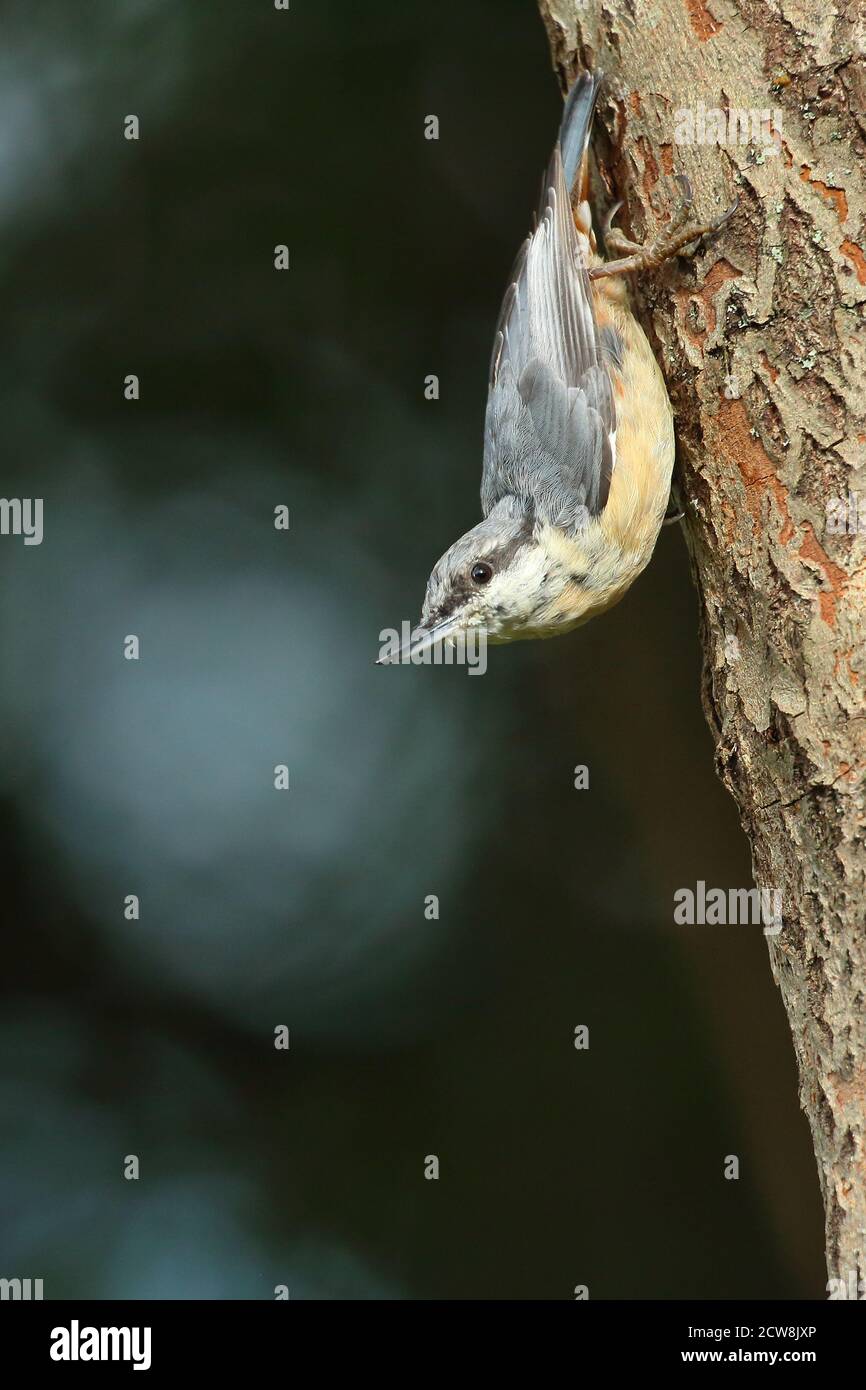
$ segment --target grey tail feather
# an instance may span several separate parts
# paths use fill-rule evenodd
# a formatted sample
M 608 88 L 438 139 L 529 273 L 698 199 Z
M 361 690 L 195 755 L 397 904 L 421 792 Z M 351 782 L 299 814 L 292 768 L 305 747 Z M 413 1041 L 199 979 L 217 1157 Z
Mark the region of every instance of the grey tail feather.
M 601 74 L 581 71 L 576 78 L 566 99 L 559 135 L 559 142 L 566 186 L 571 192 L 577 179 L 589 139 L 594 109 L 599 89 L 603 79 Z

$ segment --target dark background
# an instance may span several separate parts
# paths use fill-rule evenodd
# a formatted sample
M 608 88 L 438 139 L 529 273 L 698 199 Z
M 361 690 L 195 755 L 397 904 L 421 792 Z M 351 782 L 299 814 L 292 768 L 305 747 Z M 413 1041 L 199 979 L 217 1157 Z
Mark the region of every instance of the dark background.
M 791 1042 L 760 927 L 674 927 L 673 892 L 684 885 L 750 886 L 748 847 L 715 773 L 700 706 L 696 606 L 678 527 L 664 530 L 652 566 L 618 609 L 568 639 L 491 649 L 484 679 L 457 669 L 373 667 L 380 630 L 417 617 L 429 568 L 447 544 L 476 520 L 486 371 L 496 310 L 555 135 L 561 100 L 532 0 L 313 2 L 151 0 L 3 1 L 0 58 L 0 385 L 4 495 L 45 498 L 45 543 L 0 537 L 0 817 L 4 906 L 0 1040 L 0 1277 L 43 1277 L 46 1297 L 270 1297 L 281 1282 L 297 1297 L 571 1298 L 578 1283 L 594 1298 L 824 1296 L 820 1203 L 807 1126 L 798 1108 Z M 276 763 L 291 767 L 291 791 L 273 790 Z M 140 375 L 142 400 L 124 401 L 123 378 Z M 141 921 L 123 919 L 127 893 L 141 895 Z M 122 659 L 126 634 L 140 636 L 141 661 Z M 292 508 L 288 535 L 272 527 L 278 503 Z M 285 242 L 292 270 L 273 270 L 274 245 Z M 590 790 L 573 790 L 575 764 L 590 766 Z M 440 375 L 441 400 L 424 400 L 426 374 Z M 425 115 L 440 117 L 440 141 L 423 140 Z M 139 1155 L 141 1179 L 123 1180 L 126 1154 Z M 138 143 L 122 138 L 128 113 L 142 122 Z M 440 920 L 424 920 L 426 895 L 440 895 Z M 272 1046 L 278 1024 L 292 1029 L 288 1053 Z M 727 1154 L 740 1156 L 740 1180 L 723 1179 Z M 424 1180 L 424 1156 L 436 1153 L 442 1177 Z M 590 1050 L 574 1050 L 576 1025 L 590 1026 Z

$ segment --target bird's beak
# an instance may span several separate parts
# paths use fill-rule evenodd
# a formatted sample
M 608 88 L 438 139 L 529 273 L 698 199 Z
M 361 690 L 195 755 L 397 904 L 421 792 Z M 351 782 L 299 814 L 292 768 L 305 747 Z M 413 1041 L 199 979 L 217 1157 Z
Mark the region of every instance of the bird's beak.
M 375 664 L 398 664 L 412 661 L 437 643 L 457 635 L 463 630 L 460 617 L 451 617 L 429 627 L 420 625 L 414 629 L 409 638 L 395 651 L 378 658 Z

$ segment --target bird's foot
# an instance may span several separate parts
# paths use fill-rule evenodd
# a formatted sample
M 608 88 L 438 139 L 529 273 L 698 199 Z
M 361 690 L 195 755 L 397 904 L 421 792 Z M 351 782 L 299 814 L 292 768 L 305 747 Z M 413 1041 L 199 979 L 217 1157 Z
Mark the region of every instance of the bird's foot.
M 666 232 L 644 246 L 627 239 L 622 232 L 610 224 L 622 204 L 616 204 L 608 215 L 604 229 L 605 248 L 619 258 L 589 270 L 589 277 L 593 279 L 657 269 L 664 261 L 679 253 L 694 254 L 701 239 L 719 231 L 737 209 L 738 199 L 723 213 L 715 219 L 702 223 L 689 221 L 693 200 L 690 182 L 683 174 L 675 177 L 680 189 L 681 196 Z

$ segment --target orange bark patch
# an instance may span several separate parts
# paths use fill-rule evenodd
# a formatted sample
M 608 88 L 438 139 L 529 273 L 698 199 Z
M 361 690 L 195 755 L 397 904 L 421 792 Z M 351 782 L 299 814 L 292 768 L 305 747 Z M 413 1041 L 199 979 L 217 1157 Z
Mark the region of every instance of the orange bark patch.
M 669 176 L 673 174 L 674 166 L 673 147 L 667 143 L 660 146 L 660 153 L 662 168 L 665 174 Z
M 859 673 L 853 668 L 851 660 L 852 655 L 852 651 L 844 652 L 836 651 L 834 658 L 834 663 L 833 672 L 834 678 L 839 679 L 841 667 L 843 660 L 847 669 L 847 674 L 852 685 L 859 685 Z
M 773 366 L 770 362 L 766 352 L 762 351 L 759 355 L 759 359 L 762 365 L 770 377 L 771 381 L 775 382 L 779 375 L 779 370 Z
M 629 94 L 629 102 L 632 112 L 639 117 L 642 113 L 642 107 L 639 93 L 636 90 Z
M 761 521 L 763 500 L 768 488 L 773 494 L 784 523 L 778 539 L 784 545 L 794 532 L 788 508 L 787 494 L 761 441 L 752 436 L 749 421 L 744 404 L 740 399 L 723 399 L 714 422 L 717 447 L 735 461 L 743 480 L 747 503 L 753 519 L 753 531 L 757 531 Z
M 702 0 L 685 0 L 686 7 L 693 30 L 700 41 L 705 41 L 721 30 L 722 26 L 708 11 Z
M 829 591 L 825 590 L 819 594 L 819 603 L 822 620 L 831 628 L 835 626 L 837 603 L 844 593 L 848 583 L 848 576 L 843 569 L 830 560 L 817 540 L 812 523 L 804 522 L 806 535 L 800 547 L 799 553 L 802 559 L 815 565 L 821 570 L 830 587 Z
M 811 178 L 811 168 L 807 165 L 802 165 L 800 173 L 801 180 L 808 183 L 817 190 L 824 200 L 835 206 L 840 225 L 846 220 L 848 215 L 848 205 L 846 195 L 842 189 L 830 186 L 820 180 Z
M 717 315 L 714 297 L 725 282 L 739 277 L 741 273 L 724 258 L 716 262 L 708 273 L 702 286 L 697 290 L 684 289 L 677 292 L 676 297 L 680 310 L 680 317 L 686 332 L 694 344 L 703 349 L 707 335 L 715 330 L 717 322 Z M 702 315 L 705 327 L 697 330 L 691 328 L 688 307 L 690 300 L 698 300 L 702 307 Z
M 846 240 L 841 243 L 840 250 L 854 265 L 859 283 L 866 284 L 866 257 L 860 246 L 850 240 Z
M 838 1073 L 829 1073 L 828 1079 L 835 1092 L 835 1098 L 838 1106 L 845 1108 L 855 1105 L 861 1109 L 866 1103 L 866 1071 L 861 1066 L 852 1073 L 851 1078 L 845 1079 Z

